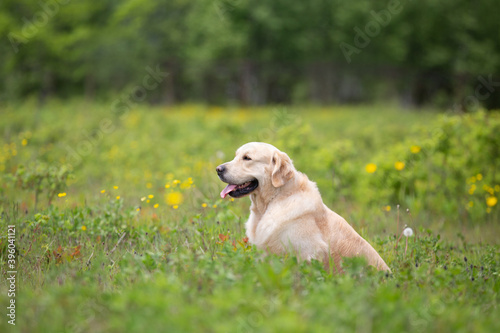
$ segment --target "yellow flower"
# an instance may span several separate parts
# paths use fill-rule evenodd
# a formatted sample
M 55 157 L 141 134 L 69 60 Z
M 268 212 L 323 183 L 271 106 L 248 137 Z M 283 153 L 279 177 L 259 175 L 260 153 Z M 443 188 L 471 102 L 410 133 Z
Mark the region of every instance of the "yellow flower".
M 137 208 L 136 211 L 140 211 L 141 209 L 142 208 Z
M 474 193 L 476 189 L 476 185 L 474 184 L 472 184 L 469 190 L 469 194 L 471 195 L 474 194 Z
M 384 210 L 388 212 L 391 211 L 391 207 L 392 206 L 388 205 L 384 207 Z
M 120 196 L 117 196 L 116 199 L 119 200 L 120 198 Z
M 86 229 L 86 226 L 82 226 L 81 229 L 84 231 L 86 231 L 87 227 Z
M 150 203 L 150 202 L 149 198 L 147 201 L 146 199 L 146 203 Z
M 483 177 L 481 173 L 480 173 L 476 175 L 476 179 L 479 181 L 481 181 Z
M 190 188 L 192 183 L 191 183 L 187 181 L 184 182 L 183 181 L 180 185 L 181 190 L 182 189 L 186 189 Z
M 22 146 L 26 146 L 28 143 L 27 139 L 23 139 L 22 142 Z
M 405 165 L 405 163 L 400 161 L 396 161 L 394 166 L 396 170 L 400 171 L 404 169 Z
M 474 202 L 470 201 L 468 204 L 469 207 L 473 207 L 474 206 Z
M 99 192 L 101 193 L 105 193 L 106 191 L 104 189 Z
M 180 183 L 181 183 L 181 181 L 176 179 L 176 180 L 173 181 L 174 186 Z
M 60 193 L 59 192 L 58 197 L 62 197 L 66 196 L 66 193 L 62 192 L 64 193 Z
M 183 201 L 183 197 L 182 193 L 178 192 L 173 192 L 166 194 L 165 199 L 165 200 L 167 204 L 172 206 L 181 204 Z
M 367 164 L 365 168 L 366 172 L 370 173 L 374 173 L 376 171 L 377 167 L 374 163 L 370 163 L 368 164 Z
M 159 204 L 157 203 L 152 207 L 157 208 L 159 207 Z
M 416 154 L 420 152 L 421 151 L 421 147 L 417 145 L 414 145 L 410 147 L 410 149 L 411 153 Z
M 230 201 L 233 202 L 236 200 L 234 198 L 230 198 Z
M 486 199 L 487 206 L 492 207 L 496 205 L 498 201 L 497 197 L 491 196 Z
M 179 206 L 178 205 L 174 205 L 173 208 L 174 209 L 178 209 Z
M 468 180 L 470 183 L 475 183 L 476 182 L 476 178 L 477 177 L 473 176 Z
M 118 189 L 118 186 L 113 186 L 114 189 Z
M 216 208 L 217 208 L 217 205 L 215 204 L 211 207 Z
M 205 208 L 208 206 L 206 203 L 202 203 L 202 207 Z
M 194 182 L 192 178 L 190 176 L 187 181 L 188 181 L 189 184 L 193 184 Z
M 139 200 L 143 201 L 146 200 L 146 197 L 143 197 Z
M 150 194 L 151 195 L 148 195 L 149 200 L 150 199 L 154 198 L 154 195 Z
M 166 189 L 170 188 L 171 185 L 170 184 L 166 184 L 165 187 L 166 188 L 168 188 Z

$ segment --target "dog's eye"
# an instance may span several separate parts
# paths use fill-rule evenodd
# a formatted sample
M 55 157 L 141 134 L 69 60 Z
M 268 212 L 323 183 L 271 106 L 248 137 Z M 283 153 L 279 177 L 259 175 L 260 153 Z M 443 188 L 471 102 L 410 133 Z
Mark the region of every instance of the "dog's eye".
M 248 155 L 244 155 L 243 157 L 243 161 L 244 160 L 250 161 L 251 159 Z

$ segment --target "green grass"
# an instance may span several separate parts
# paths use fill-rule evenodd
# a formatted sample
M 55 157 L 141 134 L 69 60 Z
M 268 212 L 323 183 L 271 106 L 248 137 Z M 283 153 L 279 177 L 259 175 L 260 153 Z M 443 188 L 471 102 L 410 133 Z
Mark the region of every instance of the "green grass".
M 145 330 L 155 332 L 254 332 L 369 331 L 392 332 L 499 332 L 499 290 L 498 204 L 488 206 L 498 195 L 495 186 L 499 184 L 496 132 L 499 117 L 496 113 L 446 117 L 430 111 L 411 112 L 380 106 L 327 108 L 295 108 L 227 109 L 189 105 L 171 108 L 143 107 L 121 115 L 113 115 L 108 104 L 62 103 L 53 101 L 39 110 L 28 101 L 20 106 L 5 108 L 0 127 L 0 176 L 2 183 L 0 190 L 0 258 L 3 276 L 0 284 L 1 332 L 132 332 Z M 334 275 L 317 262 L 299 264 L 294 257 L 267 256 L 245 242 L 244 223 L 248 215 L 249 199 L 221 200 L 218 195 L 224 185 L 216 178 L 215 165 L 232 158 L 235 149 L 247 141 L 271 142 L 290 155 L 296 167 L 317 182 L 326 204 L 342 215 L 377 249 L 393 271 L 391 275 L 371 270 L 359 259 L 345 260 L 346 275 Z M 7 324 L 7 265 L 8 256 L 7 225 L 15 225 L 17 250 L 16 327 Z M 405 224 L 414 229 L 414 237 L 398 239 Z M 114 129 L 105 133 L 98 132 L 104 118 Z M 365 171 L 368 162 L 378 165 L 374 174 Z M 396 160 L 406 163 L 401 172 L 394 168 Z M 419 146 L 422 151 L 411 153 L 410 146 Z

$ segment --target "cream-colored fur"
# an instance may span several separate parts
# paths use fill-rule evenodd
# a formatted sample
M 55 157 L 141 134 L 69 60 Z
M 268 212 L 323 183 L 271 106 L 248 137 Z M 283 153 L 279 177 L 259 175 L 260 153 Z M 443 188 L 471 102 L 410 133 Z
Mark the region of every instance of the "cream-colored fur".
M 259 181 L 259 186 L 250 194 L 251 204 L 251 210 L 249 218 L 246 224 L 246 233 L 250 242 L 260 248 L 272 253 L 279 254 L 290 252 L 305 260 L 317 259 L 324 262 L 327 267 L 332 258 L 337 270 L 341 272 L 340 263 L 343 257 L 361 256 L 365 257 L 368 263 L 380 270 L 390 270 L 386 264 L 373 247 L 354 230 L 343 218 L 324 205 L 316 184 L 308 179 L 306 175 L 296 170 L 288 155 L 269 144 L 253 142 L 244 145 L 237 150 L 235 158 L 231 161 L 223 164 L 224 173 L 219 175 L 222 180 L 230 184 L 242 184 L 255 179 Z

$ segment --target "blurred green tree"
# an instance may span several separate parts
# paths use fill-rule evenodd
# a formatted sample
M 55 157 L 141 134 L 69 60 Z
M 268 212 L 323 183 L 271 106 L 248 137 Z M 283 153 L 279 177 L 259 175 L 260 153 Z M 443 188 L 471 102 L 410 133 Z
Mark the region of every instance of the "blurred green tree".
M 1 100 L 15 100 L 36 95 L 41 101 L 48 96 L 68 97 L 80 94 L 92 98 L 113 96 L 140 83 L 146 73 L 145 67 L 158 67 L 169 73 L 160 88 L 147 94 L 150 102 L 172 103 L 193 100 L 215 103 L 233 102 L 247 104 L 291 102 L 338 103 L 357 101 L 396 100 L 409 105 L 471 108 L 481 105 L 491 108 L 500 107 L 500 29 L 495 0 L 481 0 L 473 3 L 463 0 L 375 0 L 343 1 L 312 0 L 308 2 L 277 0 L 164 0 L 152 2 L 139 0 L 72 1 L 68 0 L 4 0 L 0 5 L 0 32 L 5 38 L 0 47 Z

